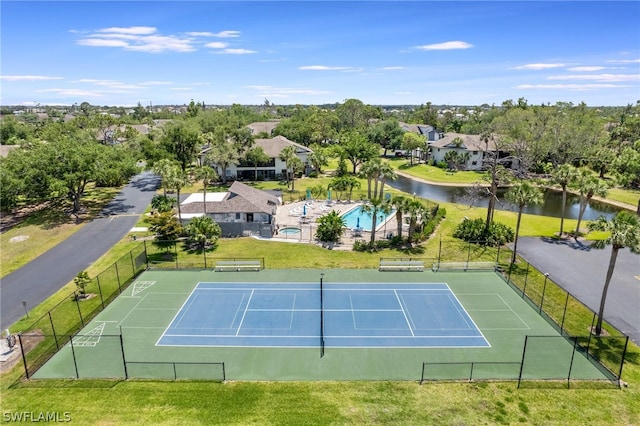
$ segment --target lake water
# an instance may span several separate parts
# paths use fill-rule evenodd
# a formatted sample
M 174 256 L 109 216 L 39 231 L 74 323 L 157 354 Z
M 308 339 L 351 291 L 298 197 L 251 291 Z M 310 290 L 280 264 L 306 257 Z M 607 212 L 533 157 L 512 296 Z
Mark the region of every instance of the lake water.
M 388 182 L 387 185 L 407 193 L 438 202 L 447 202 L 476 207 L 488 207 L 488 189 L 483 189 L 435 185 L 417 181 L 403 176 L 398 176 L 397 180 Z M 555 217 L 561 217 L 562 209 L 562 192 L 544 189 L 544 203 L 537 205 L 524 207 L 523 213 Z M 601 215 L 609 218 L 621 210 L 620 208 L 592 200 L 588 205 L 583 216 L 583 220 L 595 220 Z M 572 194 L 567 194 L 567 207 L 565 213 L 565 218 L 572 219 L 577 219 L 579 212 L 579 196 Z M 501 210 L 517 211 L 516 207 L 504 199 L 504 194 L 508 189 L 500 188 L 498 195 L 498 201 L 495 208 Z

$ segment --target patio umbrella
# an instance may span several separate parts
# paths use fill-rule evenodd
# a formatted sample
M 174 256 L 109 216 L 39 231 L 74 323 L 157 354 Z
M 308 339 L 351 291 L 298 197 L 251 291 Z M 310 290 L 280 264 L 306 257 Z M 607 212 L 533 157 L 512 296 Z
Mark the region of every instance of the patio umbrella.
M 306 199 L 309 199 L 307 200 L 311 199 L 311 191 L 312 190 L 308 189 L 306 191 Z
M 357 219 L 356 228 L 360 228 L 360 218 L 358 215 Z
M 306 205 L 307 204 L 303 205 L 303 216 L 306 216 Z
M 331 190 L 328 190 L 327 197 L 328 201 L 331 201 Z

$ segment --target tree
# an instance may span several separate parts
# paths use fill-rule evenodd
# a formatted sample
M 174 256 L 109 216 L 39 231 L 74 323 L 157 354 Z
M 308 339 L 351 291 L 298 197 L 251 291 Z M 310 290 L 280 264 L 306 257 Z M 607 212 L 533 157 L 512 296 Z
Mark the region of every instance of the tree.
M 560 186 L 562 190 L 562 208 L 559 235 L 561 239 L 564 233 L 563 231 L 566 207 L 567 187 L 573 183 L 577 177 L 577 169 L 569 164 L 564 164 L 554 169 L 551 173 L 551 182 Z
M 415 232 L 419 219 L 421 220 L 427 215 L 427 211 L 422 203 L 419 200 L 413 199 L 411 200 L 407 200 L 405 207 L 405 212 L 409 213 L 409 218 L 408 241 L 410 245 L 413 241 L 413 236 Z
M 287 146 L 280 152 L 279 156 L 280 160 L 285 161 L 285 168 L 286 174 L 285 178 L 288 186 L 291 179 L 292 179 L 291 175 L 292 169 L 291 167 L 295 158 L 297 158 L 296 152 L 296 148 L 293 146 Z
M 74 279 L 74 282 L 80 293 L 80 298 L 81 298 L 85 297 L 86 293 L 86 288 L 92 281 L 92 280 L 87 272 L 88 271 L 80 271 Z
M 487 178 L 489 182 L 488 194 L 489 198 L 484 233 L 488 235 L 493 218 L 497 196 L 498 189 L 501 184 L 508 180 L 508 173 L 504 166 L 505 161 L 509 160 L 505 158 L 500 158 L 499 151 L 507 146 L 498 138 L 498 141 L 491 129 L 486 129 L 480 136 L 485 145 L 485 154 L 483 166 L 487 169 Z
M 421 136 L 415 133 L 411 132 L 405 132 L 402 137 L 402 149 L 403 149 L 409 152 L 410 160 L 410 165 L 413 166 L 414 151 L 419 148 L 426 146 L 426 140 Z
M 602 326 L 606 297 L 614 270 L 619 250 L 623 248 L 627 247 L 634 253 L 640 253 L 640 221 L 637 215 L 624 211 L 622 211 L 608 221 L 603 215 L 595 221 L 589 223 L 588 227 L 590 231 L 600 231 L 608 233 L 608 237 L 604 239 L 594 241 L 591 246 L 596 249 L 602 249 L 610 244 L 612 248 L 599 308 L 598 319 L 595 330 L 595 335 L 600 336 L 602 330 Z
M 398 119 L 392 118 L 375 123 L 369 130 L 368 135 L 370 141 L 380 145 L 384 150 L 383 156 L 386 156 L 389 149 L 394 150 L 400 148 L 402 143 L 403 131 L 399 124 Z
M 382 161 L 378 158 L 372 158 L 361 165 L 360 170 L 360 175 L 367 179 L 367 197 L 370 199 L 377 196 L 378 179 L 381 173 Z M 373 192 L 374 196 L 372 198 L 372 182 L 375 182 L 375 188 Z
M 175 160 L 165 159 L 161 159 L 154 164 L 153 168 L 153 172 L 159 175 L 161 179 L 161 185 L 163 189 L 163 195 L 167 196 L 166 195 L 167 189 L 169 189 L 171 175 L 175 169 L 175 166 L 179 164 Z
M 176 240 L 182 233 L 183 229 L 178 220 L 171 211 L 150 216 L 148 220 L 150 224 L 149 230 L 155 234 L 154 244 L 159 247 L 164 248 L 168 251 L 168 248 L 174 245 Z
M 240 158 L 240 151 L 236 145 L 226 140 L 225 135 L 217 132 L 211 145 L 211 149 L 205 154 L 205 160 L 206 164 L 213 164 L 219 167 L 221 171 L 223 185 L 227 183 L 227 170 L 230 165 L 237 164 Z
M 577 241 L 580 235 L 580 226 L 582 219 L 590 200 L 595 196 L 605 197 L 608 190 L 608 185 L 596 176 L 594 176 L 590 170 L 584 168 L 579 171 L 579 174 L 576 180 L 576 186 L 580 196 L 579 211 L 575 233 L 574 237 Z
M 384 188 L 387 181 L 392 181 L 397 179 L 397 175 L 394 169 L 387 163 L 383 163 L 380 168 L 379 181 L 380 179 L 380 188 L 379 197 L 383 199 L 384 193 Z
M 334 210 L 320 217 L 315 221 L 319 224 L 316 230 L 316 237 L 319 241 L 326 242 L 337 242 L 344 233 L 346 224 L 345 220 L 339 213 Z
M 168 152 L 174 155 L 175 159 L 179 162 L 183 171 L 186 171 L 187 167 L 192 163 L 196 155 L 200 138 L 200 130 L 197 125 L 191 122 L 179 121 L 173 121 L 165 127 L 165 134 L 161 142 Z
M 312 144 L 309 148 L 313 151 L 308 157 L 308 158 L 315 170 L 318 174 L 322 174 L 322 167 L 328 165 L 328 156 L 326 148 L 325 148 L 318 144 Z
M 181 222 L 181 218 L 180 197 L 181 189 L 189 184 L 189 178 L 186 172 L 181 169 L 182 168 L 175 166 L 171 172 L 168 178 L 168 188 L 175 191 L 177 200 L 178 221 Z
M 541 203 L 543 200 L 543 195 L 541 190 L 526 181 L 518 182 L 505 193 L 505 198 L 516 206 L 518 210 L 517 222 L 516 225 L 514 246 L 511 261 L 512 265 L 516 260 L 517 247 L 522 214 L 524 207 Z
M 190 220 L 188 224 L 186 225 L 185 230 L 191 241 L 197 244 L 200 249 L 203 250 L 210 245 L 215 245 L 221 234 L 221 227 L 208 216 L 202 216 L 200 217 L 196 217 Z
M 376 145 L 369 142 L 362 132 L 354 131 L 342 133 L 340 140 L 340 144 L 337 149 L 340 157 L 349 161 L 352 165 L 352 173 L 356 174 L 358 165 L 363 163 L 378 155 L 378 148 Z
M 329 189 L 333 189 L 338 192 L 338 199 L 343 191 L 347 193 L 347 200 L 351 202 L 352 194 L 353 190 L 360 187 L 360 181 L 356 178 L 352 176 L 348 175 L 346 176 L 336 177 L 332 179 L 331 183 L 329 185 Z
M 218 179 L 218 175 L 216 171 L 212 167 L 208 165 L 201 165 L 196 168 L 194 174 L 195 179 L 203 181 L 203 211 L 206 216 L 206 207 L 207 189 L 210 184 L 214 181 Z
M 397 225 L 397 230 L 399 238 L 402 238 L 403 222 L 403 215 L 408 208 L 410 200 L 401 195 L 392 197 L 391 204 L 396 211 L 395 213 Z
M 258 181 L 258 175 L 257 171 L 258 165 L 266 163 L 269 161 L 269 158 L 264 151 L 262 147 L 258 146 L 249 149 L 245 154 L 245 160 L 254 166 L 254 181 Z
M 372 225 L 370 243 L 371 248 L 373 248 L 375 241 L 375 237 L 377 225 L 377 220 L 384 202 L 381 198 L 373 198 L 368 200 L 369 201 L 362 206 L 362 211 L 372 216 Z
M 175 197 L 170 197 L 166 195 L 162 195 L 158 194 L 153 197 L 151 201 L 151 206 L 155 211 L 159 213 L 170 212 L 176 207 L 177 201 Z
M 612 161 L 611 166 L 616 176 L 618 183 L 626 188 L 640 188 L 640 140 L 634 144 L 634 147 L 625 147 L 620 154 Z

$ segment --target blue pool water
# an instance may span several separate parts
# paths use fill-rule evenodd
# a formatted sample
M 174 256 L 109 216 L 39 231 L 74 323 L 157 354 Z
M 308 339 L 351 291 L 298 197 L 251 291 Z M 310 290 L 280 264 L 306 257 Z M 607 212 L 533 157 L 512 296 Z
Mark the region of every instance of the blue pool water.
M 301 232 L 301 230 L 300 228 L 292 227 L 286 227 L 288 228 L 283 228 L 279 230 L 279 233 L 282 234 L 296 234 Z
M 361 205 L 359 205 L 345 213 L 342 216 L 345 220 L 347 228 L 355 228 L 359 227 L 366 231 L 371 231 L 372 225 L 372 215 L 369 213 L 365 213 Z M 378 228 L 384 224 L 387 219 L 395 215 L 395 211 L 393 211 L 387 216 L 380 214 L 377 215 L 376 227 Z

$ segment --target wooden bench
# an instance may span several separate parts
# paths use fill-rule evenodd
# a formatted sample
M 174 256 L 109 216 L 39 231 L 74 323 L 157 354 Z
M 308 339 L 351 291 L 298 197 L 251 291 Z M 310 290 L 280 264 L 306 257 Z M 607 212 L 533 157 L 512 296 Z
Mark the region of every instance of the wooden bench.
M 448 270 L 451 271 L 461 271 L 459 270 L 468 271 L 473 271 L 488 270 L 495 271 L 497 267 L 497 262 L 441 262 L 439 263 L 433 263 L 432 269 L 434 272 L 443 270 L 444 271 Z
M 222 272 L 223 271 L 260 271 L 262 268 L 262 264 L 260 260 L 233 260 L 229 261 L 217 261 L 214 267 L 214 271 Z
M 379 267 L 379 271 L 413 271 L 420 272 L 424 271 L 424 264 L 422 261 L 400 260 L 384 260 L 380 262 Z

